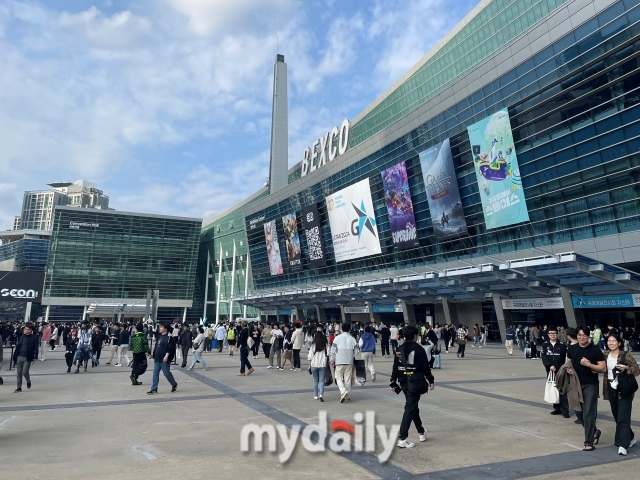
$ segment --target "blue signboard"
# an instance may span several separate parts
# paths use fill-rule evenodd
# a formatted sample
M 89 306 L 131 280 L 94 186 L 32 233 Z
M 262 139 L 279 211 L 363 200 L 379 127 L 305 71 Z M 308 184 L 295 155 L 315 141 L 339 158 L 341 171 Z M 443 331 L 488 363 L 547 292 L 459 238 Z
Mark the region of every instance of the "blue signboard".
M 574 308 L 584 309 L 593 308 L 625 308 L 637 306 L 640 306 L 640 295 L 622 294 L 616 295 L 603 295 L 581 296 L 572 296 L 572 301 Z
M 373 314 L 374 313 L 402 313 L 402 305 L 386 304 L 384 305 L 372 305 Z
M 289 309 L 278 309 L 277 313 L 279 314 L 277 315 L 291 315 L 291 310 Z

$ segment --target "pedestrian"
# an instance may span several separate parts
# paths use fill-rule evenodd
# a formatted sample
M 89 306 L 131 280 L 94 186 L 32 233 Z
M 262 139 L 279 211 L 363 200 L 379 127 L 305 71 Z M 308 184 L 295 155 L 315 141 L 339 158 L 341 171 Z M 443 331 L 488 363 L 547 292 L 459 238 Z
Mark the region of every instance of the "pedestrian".
M 248 369 L 246 375 L 251 375 L 254 371 L 248 358 L 249 354 L 249 350 L 247 342 L 249 337 L 249 333 L 247 321 L 242 321 L 242 328 L 238 336 L 237 344 L 240 351 L 240 360 L 241 358 L 240 373 L 236 376 L 245 376 L 245 367 Z
M 230 325 L 227 332 L 227 337 L 226 337 L 228 344 L 229 352 L 229 356 L 233 356 L 234 351 L 236 347 L 236 330 L 233 325 Z
M 389 343 L 390 343 L 391 332 L 387 325 L 384 323 L 380 330 L 381 341 L 382 357 L 390 357 Z
M 622 351 L 623 341 L 616 333 L 609 333 L 607 341 L 608 352 L 604 354 L 607 371 L 603 379 L 603 394 L 604 400 L 609 400 L 611 409 L 616 425 L 614 445 L 618 447 L 618 455 L 627 455 L 627 450 L 637 443 L 631 428 L 632 403 L 634 395 L 623 397 L 617 387 L 621 375 L 632 375 L 636 378 L 640 373 L 640 369 L 635 359 L 630 353 Z
M 84 361 L 84 370 L 86 373 L 91 354 L 92 331 L 88 322 L 86 320 L 82 322 L 81 327 L 78 333 L 78 341 L 75 359 L 76 359 L 76 369 L 74 373 L 78 373 Z
M 96 360 L 100 360 L 101 351 L 103 343 L 103 338 L 102 333 L 100 327 L 96 325 L 93 329 L 93 333 L 91 339 L 91 346 L 92 354 L 95 356 Z M 92 367 L 96 366 L 92 362 Z
M 331 367 L 335 369 L 335 373 L 334 377 L 340 392 L 340 404 L 350 400 L 350 392 L 354 370 L 354 359 L 359 349 L 355 339 L 350 333 L 351 325 L 346 323 L 342 325 L 342 333 L 335 337 L 333 344 L 331 346 L 331 354 L 330 359 Z
M 271 342 L 271 331 L 272 329 L 270 325 L 266 324 L 262 331 L 261 336 L 262 349 L 266 359 L 270 358 Z
M 442 331 L 442 335 L 444 343 L 446 353 L 449 353 L 449 349 L 451 338 L 451 331 L 448 324 L 445 324 L 445 325 Z
M 74 359 L 77 351 L 78 337 L 78 331 L 74 326 L 70 331 L 66 338 L 65 347 L 65 358 L 68 369 L 67 368 L 67 373 L 71 373 L 71 368 L 73 365 Z
M 51 328 L 48 322 L 44 322 L 42 326 L 41 336 L 40 349 L 40 354 L 39 358 L 41 362 L 46 360 L 46 349 L 45 345 L 49 344 L 51 337 Z
M 283 370 L 280 365 L 281 361 L 281 354 L 283 345 L 284 333 L 280 329 L 278 324 L 274 324 L 271 333 L 271 344 L 269 358 L 269 366 L 267 366 L 267 369 L 274 369 L 274 360 L 277 356 L 277 362 L 275 368 L 279 370 Z
M 467 331 L 461 323 L 456 333 L 458 347 L 457 356 L 459 358 L 465 358 L 465 351 L 467 339 Z
M 226 328 L 223 324 L 219 324 L 216 328 L 215 333 L 215 338 L 217 342 L 217 352 L 220 353 L 222 352 L 224 346 L 224 342 L 226 338 L 227 334 Z
M 375 368 L 373 362 L 373 354 L 375 346 L 375 338 L 371 332 L 371 327 L 367 325 L 364 330 L 364 332 L 361 336 L 358 342 L 358 345 L 361 352 L 361 358 L 365 364 L 365 369 L 369 370 L 371 374 L 372 380 L 374 383 L 376 380 L 376 373 Z
M 179 334 L 177 341 L 180 348 L 182 358 L 181 369 L 186 367 L 189 349 L 191 348 L 193 341 L 193 335 L 187 324 L 184 324 Z
M 396 351 L 398 347 L 398 331 L 399 331 L 396 325 L 392 325 L 390 328 L 390 338 L 391 350 L 392 354 L 395 358 Z
M 191 364 L 186 370 L 193 370 L 197 362 L 201 363 L 203 367 L 203 371 L 206 371 L 207 365 L 202 357 L 202 353 L 204 352 L 207 339 L 204 328 L 199 325 L 198 330 L 198 335 L 193 341 L 193 351 Z
M 51 335 L 51 337 L 49 343 L 50 347 L 50 351 L 54 351 L 56 348 L 56 343 L 58 338 L 59 332 L 58 326 L 55 324 L 53 324 L 53 329 Z
M 599 394 L 598 374 L 606 372 L 607 368 L 603 354 L 599 347 L 590 342 L 590 329 L 586 327 L 580 327 L 577 332 L 578 343 L 569 347 L 566 355 L 571 362 L 571 368 L 566 371 L 571 375 L 576 374 L 581 385 L 583 401 L 581 404 L 582 410 L 581 422 L 585 430 L 584 451 L 593 451 L 599 442 L 601 431 L 596 428 L 597 408 L 597 402 Z
M 13 360 L 16 367 L 17 375 L 17 387 L 15 392 L 22 392 L 22 377 L 27 381 L 27 389 L 31 389 L 31 383 L 29 371 L 31 366 L 38 358 L 38 340 L 37 336 L 33 334 L 33 324 L 27 323 L 22 330 L 22 334 L 18 340 L 13 353 Z
M 172 387 L 171 392 L 175 392 L 178 385 L 173 376 L 170 370 L 170 365 L 175 355 L 176 347 L 175 339 L 169 336 L 171 328 L 168 324 L 160 324 L 156 342 L 153 352 L 154 366 L 152 385 L 148 395 L 158 394 L 159 375 L 161 370 Z
M 479 346 L 479 348 L 481 348 L 481 344 L 480 329 L 479 325 L 476 323 L 473 328 L 473 332 L 474 342 L 472 346 L 472 347 Z
M 250 333 L 250 335 L 253 341 L 253 344 L 251 348 L 253 354 L 253 358 L 256 359 L 258 358 L 259 349 L 261 344 L 261 332 L 259 326 L 256 321 L 252 326 Z
M 566 355 L 567 349 L 566 345 L 558 340 L 558 333 L 556 327 L 552 325 L 547 328 L 547 333 L 549 340 L 543 344 L 541 358 L 546 371 L 547 377 L 551 371 L 555 375 L 566 361 Z M 569 403 L 566 394 L 560 394 L 559 399 L 559 403 L 553 405 L 554 410 L 551 413 L 551 415 L 558 415 L 562 414 L 564 418 L 570 418 Z
M 119 339 L 119 330 L 120 326 L 118 323 L 114 323 L 110 329 L 110 333 L 109 338 L 111 342 L 110 355 L 109 360 L 104 365 L 110 365 L 113 359 L 114 355 L 117 355 L 118 351 Z
M 435 380 L 430 370 L 427 355 L 422 347 L 415 342 L 418 337 L 418 331 L 415 326 L 404 327 L 404 343 L 395 355 L 390 387 L 394 392 L 399 393 L 399 388 L 404 393 L 406 401 L 397 444 L 401 448 L 411 448 L 416 445 L 408 440 L 409 430 L 412 422 L 415 426 L 421 442 L 426 441 L 427 430 L 423 427 L 419 412 L 419 403 L 421 395 L 435 388 Z
M 328 352 L 328 344 L 326 336 L 321 332 L 316 332 L 314 339 L 310 347 L 308 355 L 309 364 L 312 375 L 313 381 L 314 399 L 318 399 L 322 402 L 324 402 L 323 396 L 325 384 L 324 384 Z
M 126 361 L 128 367 L 131 362 L 128 355 L 130 331 L 127 325 L 120 329 L 119 334 L 118 357 L 118 361 L 115 367 L 120 367 L 122 366 L 121 362 L 123 356 Z
M 508 325 L 508 327 L 505 332 L 505 346 L 510 357 L 511 356 L 513 355 L 513 349 L 514 341 L 516 338 L 516 332 L 513 326 L 514 325 Z
M 147 366 L 147 355 L 150 355 L 151 353 L 147 336 L 144 331 L 144 323 L 138 323 L 135 328 L 136 332 L 130 338 L 129 343 L 133 358 L 131 365 L 132 369 L 130 377 L 132 384 L 136 386 L 143 383 L 139 381 L 139 377 L 146 372 Z
M 291 339 L 293 359 L 293 371 L 301 371 L 300 353 L 303 346 L 304 338 L 304 334 L 300 323 L 296 323 L 294 331 L 292 332 Z

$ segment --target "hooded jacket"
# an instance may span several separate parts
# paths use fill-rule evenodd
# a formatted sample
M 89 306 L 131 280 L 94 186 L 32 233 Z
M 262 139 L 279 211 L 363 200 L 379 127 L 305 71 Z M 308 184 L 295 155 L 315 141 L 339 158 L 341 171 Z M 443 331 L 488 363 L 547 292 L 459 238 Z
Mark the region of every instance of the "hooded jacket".
M 581 404 L 584 400 L 583 398 L 581 385 L 577 375 L 575 373 L 571 375 L 567 373 L 567 369 L 572 368 L 571 362 L 569 361 L 562 366 L 557 373 L 556 378 L 556 386 L 560 394 L 566 394 L 570 407 L 576 411 L 582 411 Z

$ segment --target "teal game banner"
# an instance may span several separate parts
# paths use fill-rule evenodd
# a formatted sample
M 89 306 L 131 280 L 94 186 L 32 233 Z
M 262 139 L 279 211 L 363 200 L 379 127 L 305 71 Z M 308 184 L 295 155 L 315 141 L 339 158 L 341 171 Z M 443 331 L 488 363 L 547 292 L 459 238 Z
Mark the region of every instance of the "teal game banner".
M 507 109 L 504 109 L 468 127 L 467 127 L 473 156 L 476 175 L 487 229 L 502 227 L 524 222 L 529 220 L 511 128 Z

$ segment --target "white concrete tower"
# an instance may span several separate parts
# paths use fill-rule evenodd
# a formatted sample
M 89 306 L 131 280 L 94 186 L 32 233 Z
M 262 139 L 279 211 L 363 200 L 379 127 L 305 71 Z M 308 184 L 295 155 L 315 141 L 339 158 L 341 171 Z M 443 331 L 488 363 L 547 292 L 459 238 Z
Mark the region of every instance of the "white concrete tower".
M 272 114 L 272 124 L 269 179 L 270 195 L 284 188 L 288 185 L 288 108 L 287 85 L 287 66 L 284 60 L 284 55 L 277 54 L 274 69 L 273 105 Z

